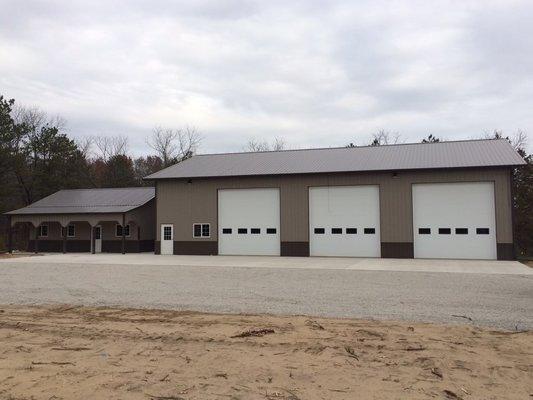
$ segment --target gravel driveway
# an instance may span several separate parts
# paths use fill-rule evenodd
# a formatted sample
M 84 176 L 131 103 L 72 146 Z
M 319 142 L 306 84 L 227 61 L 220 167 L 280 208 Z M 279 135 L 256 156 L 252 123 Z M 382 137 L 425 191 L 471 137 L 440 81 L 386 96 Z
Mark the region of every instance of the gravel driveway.
M 533 329 L 533 275 L 372 270 L 281 268 L 254 268 L 227 266 L 132 265 L 112 264 L 52 263 L 41 257 L 38 262 L 15 262 L 18 260 L 3 260 L 0 264 L 0 304 L 29 304 L 62 303 L 78 305 L 109 305 L 148 308 L 164 308 L 229 313 L 307 314 L 311 315 L 457 323 L 467 323 L 509 329 Z

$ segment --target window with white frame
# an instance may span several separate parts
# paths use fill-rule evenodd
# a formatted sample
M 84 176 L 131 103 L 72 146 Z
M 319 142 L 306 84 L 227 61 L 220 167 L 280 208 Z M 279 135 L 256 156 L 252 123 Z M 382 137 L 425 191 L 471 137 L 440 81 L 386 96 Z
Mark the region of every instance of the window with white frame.
M 48 235 L 48 225 L 40 225 L 38 228 L 38 236 L 41 237 L 47 237 Z
M 116 236 L 118 237 L 122 237 L 122 225 L 117 224 L 116 227 Z M 129 237 L 130 235 L 130 226 L 129 224 L 125 226 L 124 232 L 124 236 Z
M 67 237 L 75 237 L 75 225 L 71 224 L 67 226 Z
M 201 237 L 205 238 L 209 238 L 210 236 L 210 224 L 208 223 L 196 223 L 198 224 L 193 224 L 193 237 L 197 238 L 201 238 Z

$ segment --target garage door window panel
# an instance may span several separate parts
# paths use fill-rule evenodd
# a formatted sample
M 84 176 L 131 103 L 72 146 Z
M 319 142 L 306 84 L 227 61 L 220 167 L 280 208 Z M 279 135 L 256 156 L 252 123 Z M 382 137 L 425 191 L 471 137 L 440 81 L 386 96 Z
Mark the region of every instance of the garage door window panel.
M 364 234 L 375 234 L 376 231 L 375 228 L 364 228 Z
M 439 234 L 442 235 L 447 235 L 451 234 L 451 229 L 449 228 L 439 228 L 438 231 Z
M 323 228 L 314 228 L 314 233 L 317 234 L 325 234 L 325 229 Z
M 346 234 L 357 234 L 357 228 L 346 228 Z
M 468 235 L 468 228 L 456 228 L 455 230 L 455 234 L 458 235 Z
M 251 228 L 250 231 L 251 234 L 259 234 L 261 233 L 261 229 L 259 228 Z
M 230 228 L 223 228 L 222 231 L 223 234 L 232 234 L 232 229 Z
M 342 234 L 342 228 L 332 228 L 331 231 L 332 234 Z

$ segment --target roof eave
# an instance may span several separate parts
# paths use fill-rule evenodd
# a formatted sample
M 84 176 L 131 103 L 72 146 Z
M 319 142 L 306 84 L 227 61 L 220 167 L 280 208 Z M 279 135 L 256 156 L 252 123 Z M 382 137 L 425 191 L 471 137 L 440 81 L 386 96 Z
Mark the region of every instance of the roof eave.
M 390 168 L 382 169 L 356 170 L 347 170 L 325 171 L 297 172 L 253 174 L 242 174 L 220 175 L 209 175 L 187 176 L 154 177 L 146 177 L 142 179 L 152 180 L 150 181 L 180 179 L 194 179 L 217 178 L 249 177 L 272 176 L 301 175 L 327 174 L 332 173 L 361 173 L 384 172 L 398 171 L 437 170 L 471 169 L 484 168 L 512 168 L 524 166 L 528 164 L 524 160 L 522 163 L 512 164 L 488 165 L 478 165 L 446 167 L 419 167 L 394 169 Z

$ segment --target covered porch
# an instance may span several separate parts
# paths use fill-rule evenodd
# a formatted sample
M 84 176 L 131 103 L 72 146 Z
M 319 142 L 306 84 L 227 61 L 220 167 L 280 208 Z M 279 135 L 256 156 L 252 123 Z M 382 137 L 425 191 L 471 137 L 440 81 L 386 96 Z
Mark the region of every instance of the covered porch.
M 120 214 L 79 214 L 13 215 L 9 215 L 8 246 L 9 253 L 14 251 L 13 230 L 18 224 L 26 224 L 29 228 L 29 241 L 26 249 L 18 249 L 37 253 L 42 252 L 50 252 L 69 253 L 73 252 L 108 253 L 136 253 L 154 251 L 153 233 L 143 225 L 143 221 L 136 220 L 134 213 L 124 213 Z

